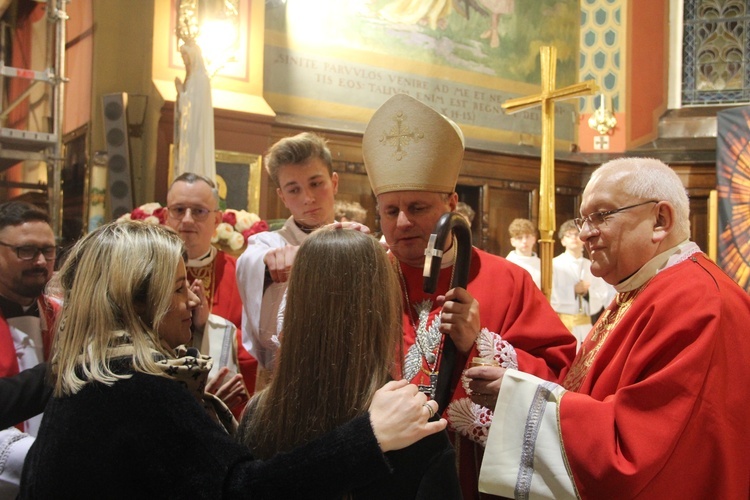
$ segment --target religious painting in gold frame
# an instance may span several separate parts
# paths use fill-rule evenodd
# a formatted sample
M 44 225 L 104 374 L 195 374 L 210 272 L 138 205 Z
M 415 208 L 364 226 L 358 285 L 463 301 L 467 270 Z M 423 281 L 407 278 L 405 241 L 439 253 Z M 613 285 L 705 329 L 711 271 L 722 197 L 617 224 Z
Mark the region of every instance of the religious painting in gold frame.
M 226 208 L 243 209 L 258 214 L 259 206 L 261 168 L 261 156 L 252 154 L 221 151 L 216 151 L 217 186 L 219 191 L 220 198 L 226 202 Z
M 244 210 L 257 214 L 260 206 L 260 194 L 262 159 L 261 155 L 246 153 L 216 150 L 215 155 L 217 176 L 215 180 L 219 193 L 221 209 L 231 208 L 237 210 Z M 170 185 L 174 178 L 174 157 L 173 153 L 174 145 L 170 145 L 170 153 L 168 179 Z

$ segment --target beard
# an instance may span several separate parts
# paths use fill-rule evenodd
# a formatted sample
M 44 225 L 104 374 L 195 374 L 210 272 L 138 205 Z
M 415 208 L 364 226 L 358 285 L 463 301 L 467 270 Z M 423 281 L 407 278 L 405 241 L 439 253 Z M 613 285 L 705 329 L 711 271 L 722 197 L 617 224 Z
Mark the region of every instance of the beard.
M 50 272 L 45 268 L 36 268 L 33 269 L 22 271 L 20 278 L 14 284 L 14 291 L 19 295 L 26 298 L 33 299 L 39 297 L 44 291 L 50 276 Z

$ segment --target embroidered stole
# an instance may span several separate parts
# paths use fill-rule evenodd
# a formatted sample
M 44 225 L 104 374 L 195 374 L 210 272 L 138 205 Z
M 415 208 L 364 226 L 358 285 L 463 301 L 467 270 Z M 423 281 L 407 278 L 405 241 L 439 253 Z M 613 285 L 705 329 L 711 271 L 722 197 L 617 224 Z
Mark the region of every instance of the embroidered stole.
M 604 311 L 589 335 L 584 341 L 573 363 L 562 384 L 565 389 L 578 392 L 599 352 L 611 333 L 627 313 L 635 299 L 649 282 L 636 289 L 631 291 L 618 293 L 609 308 Z

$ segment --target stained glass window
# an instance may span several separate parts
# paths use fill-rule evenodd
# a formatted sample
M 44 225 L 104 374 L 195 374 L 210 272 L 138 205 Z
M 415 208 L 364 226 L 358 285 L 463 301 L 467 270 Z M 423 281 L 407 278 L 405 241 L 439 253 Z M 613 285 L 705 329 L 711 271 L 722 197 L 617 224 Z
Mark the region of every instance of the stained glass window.
M 684 20 L 682 98 L 683 105 L 746 103 L 750 101 L 750 8 L 750 0 L 684 0 Z

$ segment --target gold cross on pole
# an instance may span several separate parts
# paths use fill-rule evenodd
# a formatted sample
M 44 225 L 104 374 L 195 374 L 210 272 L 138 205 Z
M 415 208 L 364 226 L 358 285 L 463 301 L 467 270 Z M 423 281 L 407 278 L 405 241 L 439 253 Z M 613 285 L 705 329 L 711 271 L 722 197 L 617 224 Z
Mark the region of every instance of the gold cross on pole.
M 512 113 L 540 105 L 542 109 L 542 138 L 540 184 L 540 200 L 539 215 L 541 274 L 542 291 L 549 300 L 551 295 L 552 281 L 552 263 L 554 247 L 554 232 L 556 227 L 555 214 L 554 143 L 555 139 L 554 128 L 554 109 L 555 101 L 594 94 L 598 89 L 593 79 L 558 89 L 555 88 L 556 68 L 556 48 L 549 46 L 540 47 L 542 89 L 540 94 L 507 100 L 501 107 L 508 113 Z

